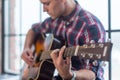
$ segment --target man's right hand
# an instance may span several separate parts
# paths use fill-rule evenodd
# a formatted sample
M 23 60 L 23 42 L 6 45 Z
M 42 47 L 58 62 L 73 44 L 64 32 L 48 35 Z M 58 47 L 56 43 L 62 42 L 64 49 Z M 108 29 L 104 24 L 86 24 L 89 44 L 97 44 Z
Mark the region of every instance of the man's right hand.
M 21 57 L 25 62 L 26 63 L 30 66 L 32 66 L 34 63 L 34 58 L 33 53 L 31 49 L 27 48 L 28 49 L 24 49 L 22 53 Z

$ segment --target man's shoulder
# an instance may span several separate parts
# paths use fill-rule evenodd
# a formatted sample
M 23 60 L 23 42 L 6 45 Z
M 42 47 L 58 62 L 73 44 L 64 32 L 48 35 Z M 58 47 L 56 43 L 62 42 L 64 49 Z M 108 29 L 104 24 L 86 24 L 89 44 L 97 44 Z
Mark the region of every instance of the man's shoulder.
M 35 22 L 37 23 L 33 23 L 32 26 L 32 27 L 36 27 L 40 25 L 42 23 L 39 22 Z
M 88 25 L 94 25 L 99 23 L 100 25 L 101 23 L 101 22 L 97 16 L 90 12 L 86 10 L 82 9 L 80 13 L 79 12 L 80 21 L 82 21 L 86 23 Z

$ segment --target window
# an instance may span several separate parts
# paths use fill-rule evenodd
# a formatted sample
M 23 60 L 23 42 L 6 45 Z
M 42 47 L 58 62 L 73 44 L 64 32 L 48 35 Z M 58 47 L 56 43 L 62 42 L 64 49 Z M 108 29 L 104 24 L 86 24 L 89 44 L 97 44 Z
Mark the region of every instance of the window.
M 120 10 L 119 12 L 118 7 L 120 6 L 119 2 L 120 4 L 120 1 L 118 0 L 111 0 L 111 23 L 112 27 L 110 28 L 115 29 L 119 29 L 120 31 L 120 26 L 119 28 L 120 24 L 120 16 L 117 16 L 120 14 Z
M 45 12 L 44 14 L 41 4 L 40 5 L 39 0 L 4 0 L 4 7 L 5 11 L 4 21 L 5 26 L 3 27 L 4 29 L 4 48 L 4 52 L 3 54 L 5 55 L 4 62 L 5 62 L 4 67 L 5 65 L 4 70 L 5 72 L 9 72 L 11 73 L 15 72 L 19 73 L 23 63 L 20 57 L 22 49 L 23 49 L 24 42 L 26 34 L 28 30 L 31 26 L 32 24 L 37 22 L 42 21 L 48 16 Z M 112 61 L 112 80 L 117 80 L 119 79 L 120 69 L 119 70 L 120 64 L 120 60 L 119 56 L 120 48 L 120 42 L 119 38 L 120 32 L 120 16 L 117 16 L 120 14 L 120 10 L 118 10 L 119 5 L 120 1 L 118 0 L 77 0 L 83 8 L 91 12 L 99 18 L 105 27 L 107 35 L 107 38 L 111 38 L 111 40 L 113 44 L 112 57 L 111 55 Z M 107 75 L 105 72 L 105 76 L 106 80 L 108 80 L 108 78 L 106 76 Z M 107 67 L 105 67 L 106 72 L 107 71 Z
M 5 10 L 4 9 L 5 13 L 4 11 L 5 14 L 4 19 L 5 17 L 4 22 L 5 26 L 4 27 L 4 39 L 5 41 L 4 46 L 4 50 L 5 54 L 4 52 L 5 57 L 4 59 L 5 65 L 4 63 L 5 68 L 4 66 L 4 71 L 8 73 L 19 73 L 21 68 L 22 63 L 23 63 L 20 57 L 21 53 L 21 52 L 23 49 L 24 42 L 25 38 L 25 36 L 28 30 L 31 26 L 32 24 L 40 21 L 40 5 L 39 0 L 33 1 L 35 0 L 4 0 L 4 4 Z
M 120 32 L 115 32 L 111 34 L 111 38 L 113 43 L 112 58 L 112 80 L 116 80 L 119 79 L 120 69 L 119 70 L 120 64 L 120 57 L 119 59 L 120 53 L 120 39 L 119 41 L 120 37 L 119 34 L 120 36 Z

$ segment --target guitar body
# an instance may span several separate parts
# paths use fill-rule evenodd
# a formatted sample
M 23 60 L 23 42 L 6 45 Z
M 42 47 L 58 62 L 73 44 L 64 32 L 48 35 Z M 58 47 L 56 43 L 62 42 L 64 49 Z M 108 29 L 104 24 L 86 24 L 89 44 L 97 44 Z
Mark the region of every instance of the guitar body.
M 35 50 L 33 54 L 35 57 L 35 62 L 34 66 L 31 66 L 25 65 L 25 68 L 23 69 L 22 76 L 21 80 L 52 80 L 53 78 L 54 73 L 55 69 L 54 65 L 52 61 L 52 59 L 48 59 L 42 60 L 39 59 L 41 55 L 42 52 L 48 50 L 52 50 L 57 48 L 61 48 L 63 46 L 61 42 L 58 40 L 54 38 L 52 34 L 51 34 L 47 37 L 45 39 L 43 35 L 39 35 L 35 41 Z
M 51 60 L 44 60 L 46 61 L 42 61 L 39 66 L 39 71 L 36 78 L 32 80 L 52 80 L 54 73 L 55 68 Z

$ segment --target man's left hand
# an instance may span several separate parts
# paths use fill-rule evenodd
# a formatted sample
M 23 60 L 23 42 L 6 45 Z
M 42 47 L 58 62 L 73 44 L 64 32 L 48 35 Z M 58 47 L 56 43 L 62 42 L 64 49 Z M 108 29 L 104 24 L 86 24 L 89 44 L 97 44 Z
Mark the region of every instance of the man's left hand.
M 64 51 L 66 47 L 64 45 L 61 49 L 57 49 L 52 52 L 51 55 L 53 62 L 55 66 L 58 71 L 59 75 L 64 79 L 69 80 L 72 78 L 73 74 L 71 70 L 71 57 L 66 57 L 66 59 L 63 59 L 63 57 Z

